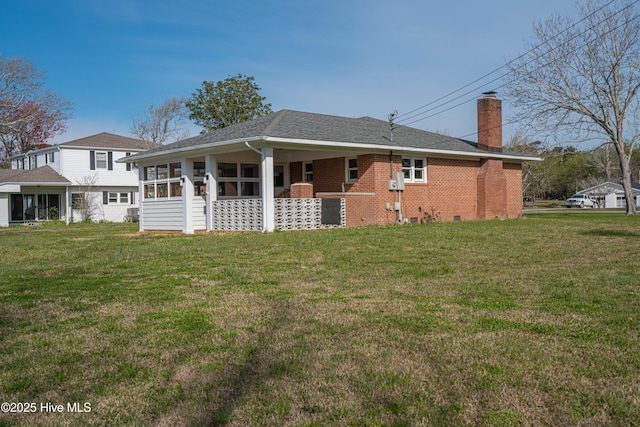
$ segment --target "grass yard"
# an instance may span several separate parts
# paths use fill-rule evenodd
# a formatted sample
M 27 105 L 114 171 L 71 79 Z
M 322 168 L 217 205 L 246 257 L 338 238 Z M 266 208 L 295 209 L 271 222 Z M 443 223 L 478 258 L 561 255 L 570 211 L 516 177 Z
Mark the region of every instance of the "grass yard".
M 498 426 L 539 425 L 638 425 L 640 418 L 640 217 L 559 213 L 509 221 L 464 222 L 310 232 L 211 234 L 138 234 L 135 224 L 20 227 L 0 230 L 0 402 L 14 402 L 12 410 L 36 409 L 30 413 L 0 413 L 0 425 L 178 425 L 356 426 L 475 425 Z M 63 413 L 45 412 L 61 404 Z

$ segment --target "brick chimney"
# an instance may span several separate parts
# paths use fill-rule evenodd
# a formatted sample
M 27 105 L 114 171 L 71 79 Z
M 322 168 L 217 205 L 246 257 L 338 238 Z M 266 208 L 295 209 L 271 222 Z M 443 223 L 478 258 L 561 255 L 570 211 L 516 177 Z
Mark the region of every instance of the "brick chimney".
M 507 179 L 504 171 L 502 158 L 486 158 L 481 160 L 477 178 L 477 219 L 507 218 Z M 494 92 L 485 92 L 483 98 L 477 100 L 478 118 L 478 148 L 489 153 L 502 153 L 502 112 L 501 101 L 497 99 Z
M 501 100 L 497 99 L 494 92 L 485 92 L 483 98 L 477 100 L 477 115 L 478 137 L 478 148 L 485 151 L 492 152 L 502 152 L 502 109 Z

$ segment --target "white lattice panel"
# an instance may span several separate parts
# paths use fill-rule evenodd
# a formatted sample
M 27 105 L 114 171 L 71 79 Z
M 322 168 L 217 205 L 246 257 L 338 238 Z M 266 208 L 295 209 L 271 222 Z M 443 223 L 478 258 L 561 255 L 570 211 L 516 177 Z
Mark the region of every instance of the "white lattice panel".
M 324 228 L 344 227 L 346 223 L 345 204 L 345 200 L 341 198 L 341 204 L 340 215 L 341 221 L 340 225 L 322 225 L 322 199 L 308 198 L 298 199 L 294 198 L 275 199 L 275 227 L 284 230 L 304 230 Z
M 212 202 L 213 230 L 240 231 L 262 230 L 262 199 L 238 199 L 236 200 L 221 200 Z
M 315 229 L 320 227 L 320 219 L 321 200 L 309 198 L 301 199 L 284 198 L 275 200 L 275 227 L 284 230 L 296 230 Z

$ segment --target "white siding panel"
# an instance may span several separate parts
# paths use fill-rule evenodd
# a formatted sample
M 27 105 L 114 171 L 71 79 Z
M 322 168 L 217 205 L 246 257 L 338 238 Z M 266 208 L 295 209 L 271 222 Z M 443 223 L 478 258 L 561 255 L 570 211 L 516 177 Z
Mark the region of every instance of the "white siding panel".
M 194 228 L 196 230 L 206 230 L 206 215 L 204 211 L 206 204 L 206 200 L 201 197 L 197 197 L 193 199 L 192 206 L 192 216 Z
M 104 152 L 113 151 L 113 170 L 102 169 L 90 170 L 90 149 L 72 149 L 69 148 L 61 150 L 60 156 L 65 156 L 62 160 L 63 169 L 60 173 L 73 183 L 77 184 L 87 177 L 96 177 L 95 186 L 131 186 L 130 192 L 138 188 L 138 173 L 136 169 L 129 171 L 126 170 L 126 164 L 115 163 L 117 160 L 125 157 L 127 152 L 105 149 Z
M 9 226 L 9 198 L 7 193 L 0 193 L 0 227 L 5 227 Z
M 176 230 L 181 231 L 183 228 L 183 202 L 180 198 L 175 200 L 160 201 L 154 200 L 144 200 L 143 203 L 141 222 L 144 230 Z

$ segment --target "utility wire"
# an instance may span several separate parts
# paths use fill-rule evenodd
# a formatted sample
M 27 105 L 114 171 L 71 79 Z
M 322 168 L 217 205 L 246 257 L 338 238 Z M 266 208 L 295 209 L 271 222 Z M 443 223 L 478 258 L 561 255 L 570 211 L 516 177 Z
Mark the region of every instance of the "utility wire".
M 477 90 L 489 84 L 497 81 L 505 76 L 500 76 L 478 87 L 464 93 L 456 97 L 451 100 L 418 114 L 411 116 L 399 121 L 400 122 L 405 122 L 410 119 L 415 118 L 441 107 L 472 93 L 476 93 Z M 403 124 L 407 126 L 412 124 L 435 116 L 458 107 L 467 103 L 474 101 L 477 97 L 475 96 L 471 98 L 440 111 L 434 113 Z M 581 35 L 585 34 L 590 29 L 585 29 L 584 31 L 576 35 L 563 44 L 552 48 L 530 61 L 526 62 L 510 72 L 511 73 L 524 67 L 541 57 L 550 53 Z M 625 21 L 625 22 L 603 34 L 603 36 L 609 34 L 614 31 L 627 24 L 632 21 Z M 613 16 L 617 15 L 639 2 L 640 0 L 636 0 L 631 4 L 612 15 Z M 596 40 L 592 40 L 586 42 L 577 48 L 582 48 Z M 548 63 L 541 65 L 533 71 L 536 71 L 547 66 Z M 504 87 L 508 83 L 504 83 L 494 88 L 497 89 Z M 562 33 L 562 32 L 549 39 L 552 40 Z M 602 19 L 598 24 L 605 22 Z M 529 53 L 536 49 L 531 49 L 528 53 Z M 636 16 L 631 19 L 637 19 L 637 14 Z M 505 65 L 505 66 L 513 62 L 512 61 Z
M 449 97 L 481 81 L 487 77 L 497 72 L 542 47 L 546 43 L 544 42 L 535 46 L 528 51 L 520 55 L 516 58 L 463 86 L 422 106 L 403 114 L 397 115 L 398 123 L 401 123 L 429 112 L 444 106 L 461 98 L 472 92 L 476 92 L 479 89 L 502 78 L 512 72 L 502 75 L 467 92 L 450 100 L 440 104 L 425 111 L 406 117 Z M 554 40 L 561 35 L 597 13 L 617 0 L 610 0 L 610 1 L 588 15 L 566 28 L 549 39 L 548 41 Z M 614 14 L 614 16 L 618 14 L 639 2 L 640 0 L 637 0 Z M 457 104 L 453 107 L 445 109 L 439 113 L 448 111 L 470 101 Z M 571 40 L 576 37 L 585 33 L 588 29 L 573 37 Z M 408 124 L 415 123 L 414 121 Z M 432 115 L 427 117 L 434 117 Z M 604 22 L 603 19 L 600 23 Z

